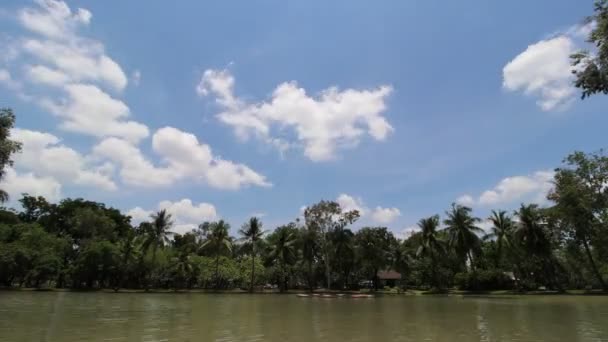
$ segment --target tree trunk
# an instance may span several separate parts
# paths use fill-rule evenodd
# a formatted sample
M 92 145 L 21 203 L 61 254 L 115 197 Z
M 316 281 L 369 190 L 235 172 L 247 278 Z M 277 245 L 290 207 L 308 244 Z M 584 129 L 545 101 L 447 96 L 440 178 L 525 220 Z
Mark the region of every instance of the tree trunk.
M 475 271 L 475 265 L 474 267 L 473 257 L 470 251 L 468 253 L 467 251 L 467 256 L 469 260 L 471 270 L 474 271 Z
M 255 270 L 255 248 L 254 243 L 256 242 L 252 242 L 252 256 L 251 275 L 251 279 L 249 292 L 252 293 L 253 293 L 254 288 Z
M 216 266 L 215 273 L 216 289 L 219 289 L 219 252 L 216 256 Z
M 604 291 L 608 291 L 608 288 L 601 275 L 596 265 L 590 250 L 586 237 L 583 237 L 583 243 L 587 257 L 588 257 L 591 268 L 600 284 L 603 290 Z
M 327 290 L 331 290 L 331 270 L 329 254 L 329 247 L 327 241 L 325 241 L 324 251 L 325 257 L 325 266 L 326 276 L 327 286 Z
M 437 275 L 436 266 L 435 256 L 434 253 L 431 252 L 431 260 L 432 276 L 434 284 L 438 289 L 439 287 Z
M 497 244 L 497 254 L 495 267 L 498 269 L 500 266 L 501 261 L 502 257 L 502 241 L 498 241 Z
M 314 278 L 312 264 L 312 260 L 309 260 L 308 265 L 308 276 L 309 290 L 311 293 L 314 292 Z

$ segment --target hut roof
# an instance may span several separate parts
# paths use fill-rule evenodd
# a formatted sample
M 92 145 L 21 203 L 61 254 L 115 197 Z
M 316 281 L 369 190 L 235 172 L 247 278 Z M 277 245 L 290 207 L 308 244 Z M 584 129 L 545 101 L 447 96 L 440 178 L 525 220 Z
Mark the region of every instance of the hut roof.
M 390 270 L 386 271 L 378 271 L 377 274 L 378 279 L 383 280 L 398 280 L 402 279 L 402 278 L 401 274 L 393 270 Z

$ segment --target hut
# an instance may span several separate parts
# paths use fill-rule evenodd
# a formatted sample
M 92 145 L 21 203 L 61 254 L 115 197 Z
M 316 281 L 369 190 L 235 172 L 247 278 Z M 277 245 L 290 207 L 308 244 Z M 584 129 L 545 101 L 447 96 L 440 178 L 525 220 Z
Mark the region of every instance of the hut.
M 385 271 L 378 271 L 377 274 L 377 278 L 379 282 L 379 286 L 382 287 L 386 286 L 391 287 L 399 286 L 402 278 L 401 274 L 393 270 L 387 270 Z

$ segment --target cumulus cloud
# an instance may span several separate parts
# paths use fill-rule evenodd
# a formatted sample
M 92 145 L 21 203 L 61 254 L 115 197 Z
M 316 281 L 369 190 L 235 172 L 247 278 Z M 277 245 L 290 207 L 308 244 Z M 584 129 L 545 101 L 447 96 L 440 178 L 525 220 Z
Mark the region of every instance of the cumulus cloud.
M 83 8 L 71 9 L 63 0 L 37 0 L 35 6 L 24 8 L 18 12 L 17 18 L 25 33 L 18 37 L 9 37 L 6 49 L 12 57 L 0 60 L 12 69 L 0 68 L 0 83 L 61 119 L 59 127 L 66 131 L 79 133 L 101 139 L 94 147 L 92 156 L 84 156 L 60 143 L 59 138 L 52 135 L 22 130 L 15 133 L 32 140 L 25 144 L 24 152 L 17 161 L 18 167 L 33 171 L 34 175 L 48 176 L 60 182 L 81 185 L 88 185 L 108 190 L 117 188 L 112 179 L 115 163 L 124 184 L 143 186 L 157 186 L 170 185 L 180 180 L 192 179 L 216 188 L 235 190 L 249 185 L 264 186 L 272 185 L 264 177 L 245 165 L 226 160 L 213 154 L 209 146 L 198 142 L 194 135 L 168 127 L 158 130 L 152 138 L 153 151 L 161 158 L 160 163 L 152 161 L 144 155 L 139 145 L 150 133 L 147 126 L 131 119 L 131 111 L 128 105 L 120 99 L 121 92 L 129 83 L 121 66 L 108 55 L 102 42 L 87 37 L 83 33 L 92 20 L 92 13 Z M 132 81 L 137 84 L 142 74 L 136 69 L 132 74 Z M 33 139 L 41 139 L 37 145 Z M 32 94 L 24 94 L 25 89 Z
M 346 148 L 356 146 L 366 134 L 379 141 L 385 140 L 393 128 L 382 114 L 386 109 L 386 100 L 393 88 L 385 85 L 374 89 L 363 90 L 349 89 L 341 90 L 336 87 L 331 87 L 324 90 L 317 96 L 311 96 L 294 81 L 279 84 L 273 92 L 269 100 L 258 103 L 250 103 L 235 96 L 234 91 L 235 80 L 228 70 L 208 70 L 203 73 L 201 80 L 196 89 L 199 96 L 213 95 L 222 110 L 216 117 L 222 122 L 232 127 L 238 137 L 244 140 L 255 137 L 282 150 L 295 145 L 303 146 L 305 156 L 314 161 L 326 161 L 335 158 L 337 151 Z M 287 138 L 289 128 L 294 137 Z
M 372 213 L 372 221 L 383 224 L 388 224 L 396 220 L 401 214 L 400 210 L 396 208 L 388 208 L 376 207 Z
M 484 191 L 476 198 L 468 194 L 461 196 L 456 202 L 465 205 L 464 201 L 470 205 L 492 206 L 512 204 L 517 202 L 530 201 L 537 203 L 542 203 L 546 201 L 546 196 L 553 186 L 552 182 L 554 176 L 554 172 L 550 170 L 545 170 L 536 172 L 531 175 L 523 176 L 515 176 L 502 179 L 494 188 Z
M 522 92 L 526 95 L 537 98 L 537 104 L 543 111 L 562 110 L 568 108 L 575 98 L 576 90 L 573 84 L 574 77 L 572 71 L 570 56 L 575 52 L 583 48 L 583 41 L 588 35 L 594 24 L 582 25 L 576 25 L 553 37 L 539 41 L 530 45 L 503 68 L 503 86 L 506 90 L 514 92 Z
M 42 196 L 51 202 L 58 201 L 61 197 L 61 192 L 62 186 L 57 180 L 49 176 L 38 176 L 31 172 L 19 173 L 12 168 L 7 168 L 5 175 L 0 184 L 0 188 L 8 193 L 12 202 L 20 198 L 22 194 L 28 194 L 34 196 Z
M 170 127 L 160 128 L 152 137 L 152 149 L 163 159 L 163 166 L 156 166 L 144 156 L 138 148 L 125 140 L 117 138 L 107 138 L 94 147 L 94 154 L 110 159 L 121 166 L 120 173 L 126 183 L 139 186 L 160 186 L 169 185 L 186 178 L 194 179 L 220 189 L 234 190 L 251 185 L 268 187 L 272 185 L 265 178 L 245 165 L 232 162 L 213 155 L 211 148 L 207 145 L 199 142 L 195 135 Z
M 376 208 L 372 209 L 367 208 L 361 198 L 352 196 L 347 194 L 340 194 L 335 201 L 339 204 L 343 211 L 350 211 L 355 210 L 359 211 L 360 217 L 369 217 L 374 223 L 383 224 L 388 224 L 394 222 L 401 214 L 400 210 L 396 208 L 384 208 L 378 205 Z
M 54 103 L 49 100 L 44 103 L 45 107 L 58 116 L 66 120 L 60 126 L 66 130 L 77 132 L 99 137 L 115 136 L 124 138 L 130 141 L 136 142 L 149 135 L 147 126 L 133 121 L 124 121 L 123 119 L 129 116 L 129 107 L 121 101 L 113 98 L 109 95 L 97 87 L 92 85 L 78 84 L 70 84 L 65 86 L 68 98 L 60 103 Z
M 356 198 L 352 196 L 345 194 L 340 194 L 335 201 L 339 204 L 343 211 L 350 211 L 357 210 L 361 216 L 365 215 L 367 213 L 367 209 L 364 206 L 363 202 L 361 198 Z
M 195 205 L 190 199 L 184 199 L 175 202 L 167 201 L 163 201 L 159 203 L 157 209 L 160 210 L 164 209 L 171 214 L 174 221 L 174 225 L 172 231 L 182 234 L 190 231 L 195 228 L 201 223 L 205 221 L 212 221 L 217 219 L 218 215 L 215 206 L 211 204 L 203 202 Z M 135 224 L 149 220 L 154 211 L 142 209 L 141 207 L 135 207 L 126 213 L 132 217 L 132 223 Z
M 116 185 L 111 178 L 112 165 L 107 164 L 95 165 L 91 165 L 87 158 L 76 151 L 64 145 L 60 144 L 60 139 L 52 134 L 36 131 L 16 128 L 11 131 L 11 138 L 22 143 L 22 151 L 14 155 L 15 167 L 20 169 L 24 169 L 38 175 L 45 175 L 61 182 L 93 187 L 104 190 L 116 190 Z
M 92 15 L 88 10 L 80 8 L 73 11 L 64 1 L 52 0 L 38 0 L 35 7 L 22 9 L 18 14 L 19 22 L 26 31 L 22 36 L 10 39 L 8 49 L 16 56 L 12 58 L 12 75 L 6 70 L 0 74 L 0 81 L 23 97 L 29 99 L 63 120 L 59 127 L 70 131 L 98 137 L 118 137 L 133 141 L 138 141 L 148 136 L 148 129 L 145 125 L 128 119 L 131 114 L 126 104 L 110 95 L 107 91 L 120 92 L 128 85 L 128 80 L 121 66 L 108 55 L 102 43 L 81 34 L 81 29 L 89 25 Z M 26 84 L 38 92 L 50 92 L 51 96 L 24 94 Z
M 456 203 L 464 206 L 468 206 L 469 207 L 474 205 L 475 203 L 475 202 L 474 198 L 470 195 L 463 195 L 456 199 Z

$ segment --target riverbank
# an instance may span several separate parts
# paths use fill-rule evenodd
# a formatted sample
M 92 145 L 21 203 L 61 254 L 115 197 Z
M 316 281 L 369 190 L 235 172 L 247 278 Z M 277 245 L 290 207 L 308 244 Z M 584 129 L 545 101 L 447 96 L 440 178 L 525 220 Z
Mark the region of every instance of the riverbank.
M 608 296 L 608 292 L 604 292 L 600 290 L 567 290 L 562 292 L 554 291 L 525 291 L 525 292 L 509 290 L 483 291 L 465 291 L 452 289 L 444 292 L 439 292 L 419 290 L 409 290 L 398 292 L 397 291 L 381 290 L 375 292 L 369 291 L 343 291 L 319 289 L 312 292 L 315 294 L 347 294 L 351 295 L 356 294 L 372 294 L 380 296 L 479 296 L 587 296 Z M 221 294 L 240 295 L 252 294 L 248 291 L 239 289 L 225 290 L 199 289 L 182 289 L 178 290 L 170 289 L 121 289 L 117 290 L 111 289 L 72 289 L 64 288 L 60 289 L 56 288 L 14 288 L 0 287 L 0 291 L 19 292 L 58 292 L 99 293 L 136 294 Z M 254 291 L 253 294 L 266 295 L 286 295 L 309 294 L 310 292 L 306 290 L 292 290 L 281 292 L 274 290 L 264 290 L 262 291 Z

